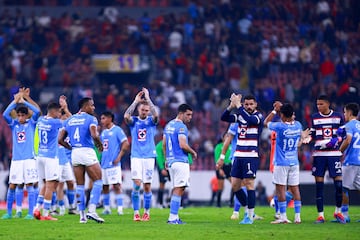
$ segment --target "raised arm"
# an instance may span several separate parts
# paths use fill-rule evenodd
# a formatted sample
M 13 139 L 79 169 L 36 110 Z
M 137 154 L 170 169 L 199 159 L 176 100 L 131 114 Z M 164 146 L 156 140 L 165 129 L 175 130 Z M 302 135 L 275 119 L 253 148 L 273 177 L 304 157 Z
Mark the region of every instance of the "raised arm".
M 278 101 L 276 101 L 273 105 L 274 108 L 265 119 L 264 122 L 264 126 L 267 127 L 268 127 L 268 123 L 272 121 L 275 115 L 280 111 L 280 107 L 282 106 L 282 103 Z
M 238 119 L 236 114 L 231 114 L 231 110 L 233 110 L 233 109 L 241 106 L 241 95 L 236 95 L 233 93 L 230 98 L 230 103 L 228 107 L 226 108 L 221 117 L 221 120 L 227 122 L 237 122 Z
M 11 116 L 11 112 L 16 108 L 16 104 L 19 103 L 22 98 L 22 92 L 18 92 L 18 93 L 14 95 L 14 99 L 7 107 L 3 113 L 4 118 L 9 125 L 12 122 L 13 118 Z
M 226 153 L 227 152 L 230 145 L 234 137 L 234 135 L 227 133 L 225 136 L 225 137 L 222 149 L 221 148 L 221 153 L 218 160 L 217 161 L 216 165 L 216 169 L 221 169 L 223 166 Z
M 150 111 L 153 117 L 155 125 L 156 124 L 158 123 L 158 112 L 156 110 L 155 106 L 151 100 L 149 94 L 149 92 L 147 88 L 143 88 L 142 90 L 144 94 L 145 99 L 148 103 L 150 107 Z
M 65 100 L 67 100 L 66 96 L 62 95 L 59 98 L 59 103 L 61 107 L 61 109 L 64 113 L 63 118 L 66 119 L 70 117 L 71 115 L 72 117 L 72 115 L 68 108 L 67 101 Z
M 142 92 L 141 90 L 136 96 L 133 102 L 128 108 L 125 112 L 124 117 L 125 122 L 128 124 L 132 124 L 133 121 L 131 115 L 132 117 L 133 112 L 134 112 L 136 107 L 141 100 L 141 99 L 144 94 L 143 90 Z

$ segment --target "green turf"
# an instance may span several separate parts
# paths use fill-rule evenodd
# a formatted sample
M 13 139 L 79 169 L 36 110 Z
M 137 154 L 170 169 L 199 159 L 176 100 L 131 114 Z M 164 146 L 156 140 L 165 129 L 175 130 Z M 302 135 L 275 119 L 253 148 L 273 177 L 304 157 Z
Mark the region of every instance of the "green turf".
M 360 222 L 356 222 L 360 217 L 360 207 L 350 207 L 351 212 L 352 222 L 347 224 L 331 223 L 332 217 L 333 207 L 325 207 L 325 216 L 328 221 L 324 224 L 312 224 L 317 216 L 315 206 L 307 206 L 302 208 L 302 223 L 299 225 L 294 224 L 280 225 L 274 225 L 269 222 L 273 220 L 274 213 L 272 208 L 268 207 L 256 207 L 256 213 L 264 217 L 264 220 L 255 221 L 253 225 L 240 225 L 238 221 L 230 220 L 232 209 L 226 207 L 220 208 L 186 208 L 180 210 L 180 217 L 187 223 L 184 225 L 167 225 L 166 221 L 169 213 L 169 209 L 151 209 L 151 222 L 133 222 L 132 209 L 125 209 L 125 215 L 121 216 L 116 215 L 114 209 L 112 215 L 103 216 L 106 222 L 104 224 L 100 224 L 90 221 L 86 224 L 79 224 L 79 217 L 71 215 L 61 216 L 57 222 L 19 219 L 4 220 L 0 220 L 0 240 L 12 239 L 74 239 L 79 240 L 84 239 L 88 240 L 97 239 L 165 239 L 169 240 L 176 239 L 215 239 L 219 240 L 238 239 L 300 239 L 304 240 L 313 239 L 321 240 L 326 239 L 358 239 L 360 235 Z M 293 221 L 293 209 L 288 209 L 288 218 Z M 1 216 L 6 211 L 0 211 Z

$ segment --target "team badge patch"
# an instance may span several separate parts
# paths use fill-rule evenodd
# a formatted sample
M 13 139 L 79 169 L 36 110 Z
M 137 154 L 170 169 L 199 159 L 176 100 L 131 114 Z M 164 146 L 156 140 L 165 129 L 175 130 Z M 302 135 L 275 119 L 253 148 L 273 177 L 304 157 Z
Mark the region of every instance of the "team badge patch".
M 147 131 L 145 127 L 144 129 L 139 129 L 138 132 L 138 141 L 145 141 L 146 139 L 146 135 Z
M 18 143 L 25 142 L 26 140 L 26 135 L 24 131 L 20 132 L 17 132 L 17 139 Z

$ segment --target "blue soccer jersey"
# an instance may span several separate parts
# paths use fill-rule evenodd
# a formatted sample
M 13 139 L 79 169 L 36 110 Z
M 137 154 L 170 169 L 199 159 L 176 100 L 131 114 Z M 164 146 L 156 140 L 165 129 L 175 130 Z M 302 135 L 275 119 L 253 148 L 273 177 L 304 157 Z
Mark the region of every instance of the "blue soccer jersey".
M 268 123 L 268 128 L 271 130 L 276 132 L 276 146 L 274 156 L 274 166 L 293 166 L 299 164 L 298 157 L 298 144 L 301 137 L 302 127 L 301 122 L 295 121 L 291 123 L 279 122 L 272 122 Z
M 345 152 L 345 159 L 343 164 L 344 166 L 351 165 L 355 165 L 360 166 L 360 121 L 354 119 L 345 124 L 346 134 L 352 136 L 351 142 Z
M 313 131 L 312 133 L 312 137 L 315 141 L 315 151 L 313 152 L 313 156 L 340 156 L 342 155 L 338 148 L 332 148 L 330 149 L 326 148 L 322 148 L 322 142 L 329 140 L 335 135 L 338 128 L 344 124 L 343 118 L 341 114 L 332 110 L 328 115 L 324 115 L 318 112 L 312 115 L 312 127 Z
M 37 122 L 39 141 L 39 145 L 38 156 L 43 157 L 53 158 L 57 157 L 58 143 L 58 133 L 60 128 L 62 128 L 62 123 L 60 119 L 56 119 L 45 116 L 44 117 L 40 117 L 38 123 Z
M 117 165 L 113 165 L 113 161 L 116 160 L 116 159 L 120 152 L 122 143 L 127 140 L 127 137 L 124 132 L 119 126 L 114 125 L 109 129 L 107 129 L 103 130 L 100 136 L 103 146 L 103 150 L 101 160 L 101 167 L 104 169 L 109 168 L 120 165 L 119 161 Z
M 140 118 L 132 115 L 132 123 L 129 125 L 131 133 L 131 157 L 142 158 L 152 158 L 156 157 L 156 153 L 155 142 L 154 138 L 156 133 L 156 124 L 152 116 L 148 116 L 148 117 L 144 119 L 140 119 Z
M 234 155 L 236 148 L 238 135 L 237 131 L 238 127 L 238 123 L 232 123 L 229 128 L 228 130 L 228 134 L 234 135 L 233 136 L 233 138 L 231 142 L 231 146 L 230 159 L 233 160 Z
M 3 114 L 4 118 L 7 122 L 12 131 L 13 146 L 12 151 L 12 161 L 30 159 L 34 158 L 34 135 L 36 126 L 36 122 L 40 113 L 40 111 L 33 105 L 25 101 L 24 104 L 34 112 L 31 118 L 27 120 L 24 124 L 20 124 L 17 119 L 12 119 L 10 115 L 11 111 L 16 107 L 16 103 L 11 103 L 6 109 Z
M 188 140 L 188 130 L 185 124 L 180 120 L 174 119 L 169 122 L 166 126 L 164 130 L 164 135 L 166 139 L 166 160 L 168 164 L 169 168 L 174 162 L 182 162 L 187 163 L 189 162 L 188 153 L 184 151 L 180 148 L 179 137 L 185 137 L 187 142 Z
M 69 139 L 69 143 L 73 148 L 84 147 L 94 148 L 94 145 L 93 140 L 91 136 L 90 129 L 91 126 L 98 126 L 98 122 L 97 119 L 93 116 L 84 112 L 82 112 L 71 116 L 70 118 L 66 120 L 65 125 L 65 130 L 67 131 Z

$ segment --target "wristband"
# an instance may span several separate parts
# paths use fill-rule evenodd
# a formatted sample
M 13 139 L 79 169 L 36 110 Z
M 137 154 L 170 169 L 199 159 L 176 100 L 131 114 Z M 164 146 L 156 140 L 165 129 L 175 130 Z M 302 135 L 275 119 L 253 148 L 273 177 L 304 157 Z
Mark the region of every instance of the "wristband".
M 220 154 L 220 160 L 224 160 L 225 156 L 224 154 Z
M 273 113 L 275 115 L 278 113 L 274 110 L 273 109 L 271 113 Z

